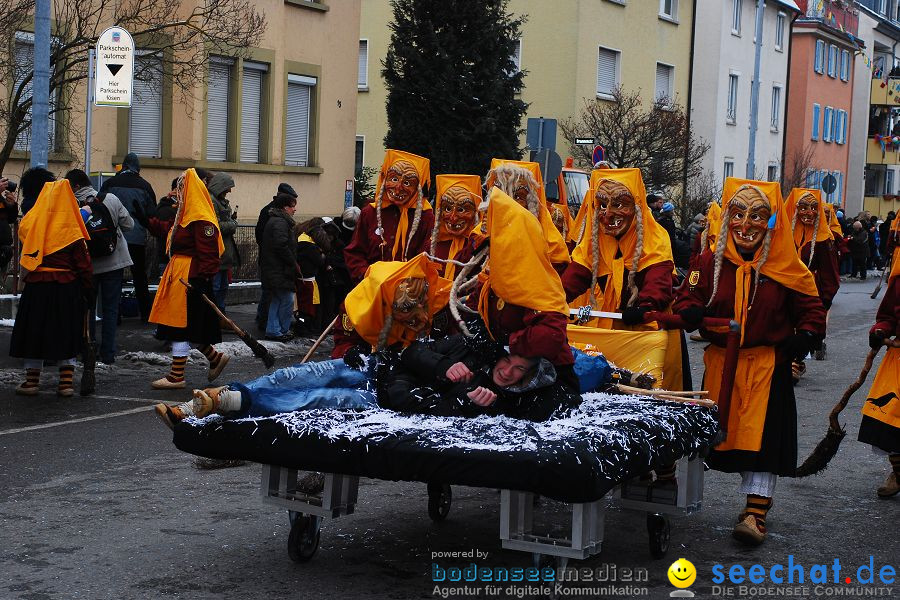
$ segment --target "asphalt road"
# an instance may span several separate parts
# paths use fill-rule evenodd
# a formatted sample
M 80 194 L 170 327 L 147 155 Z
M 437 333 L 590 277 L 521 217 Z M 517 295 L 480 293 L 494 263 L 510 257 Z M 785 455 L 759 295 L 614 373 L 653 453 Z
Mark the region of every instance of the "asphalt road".
M 449 519 L 436 525 L 427 518 L 425 485 L 363 480 L 356 514 L 325 523 L 318 554 L 306 565 L 290 562 L 286 550 L 289 525 L 286 512 L 263 505 L 259 497 L 260 467 L 254 464 L 212 471 L 195 469 L 192 457 L 173 448 L 170 432 L 157 421 L 149 407 L 155 401 L 187 399 L 185 392 L 152 392 L 148 383 L 165 372 L 163 350 L 147 329 L 126 320 L 118 363 L 98 372 L 98 397 L 59 400 L 52 392 L 56 373 L 45 371 L 46 392 L 36 398 L 16 397 L 12 391 L 22 372 L 9 357 L 0 362 L 0 598 L 44 599 L 85 598 L 428 598 L 439 592 L 487 596 L 490 588 L 433 583 L 432 561 L 444 567 L 464 567 L 474 561 L 464 558 L 432 558 L 435 552 L 481 552 L 480 567 L 530 567 L 530 555 L 502 550 L 498 539 L 499 497 L 497 490 L 457 488 Z M 897 542 L 900 499 L 878 500 L 874 491 L 887 474 L 887 460 L 855 441 L 864 391 L 860 391 L 842 415 L 849 434 L 826 474 L 802 480 L 781 479 L 769 519 L 770 537 L 762 547 L 748 550 L 732 541 L 729 532 L 742 505 L 737 476 L 707 471 L 703 511 L 672 522 L 672 548 L 665 559 L 654 560 L 649 556 L 644 514 L 624 511 L 610 500 L 602 553 L 577 565 L 593 569 L 646 569 L 648 582 L 629 584 L 647 590 L 596 589 L 578 597 L 667 597 L 672 590 L 665 573 L 672 561 L 683 556 L 697 566 L 697 582 L 690 588 L 699 597 L 773 595 L 782 587 L 769 582 L 751 591 L 726 582 L 728 589 L 713 589 L 713 565 L 760 564 L 766 569 L 789 560 L 808 568 L 838 560 L 855 585 L 860 564 L 891 565 L 899 572 Z M 867 351 L 866 336 L 878 302 L 868 299 L 875 281 L 844 283 L 832 309 L 826 362 L 809 361 L 807 376 L 797 388 L 801 459 L 826 431 L 828 411 L 859 371 Z M 264 372 L 261 363 L 241 355 L 230 363 L 224 380 L 248 380 Z M 844 583 L 818 588 L 807 581 L 794 594 L 820 596 L 858 588 Z M 281 349 L 280 365 L 302 355 L 308 341 Z M 205 383 L 200 359 L 188 366 L 189 386 Z M 559 518 L 561 506 L 545 501 L 538 510 L 550 520 Z M 530 597 L 522 584 L 495 597 Z M 251 306 L 233 309 L 245 325 L 251 323 Z M 691 343 L 692 363 L 700 365 L 701 344 Z M 900 589 L 895 584 L 877 587 L 884 597 Z M 0 330 L 0 344 L 7 344 L 9 329 Z M 574 596 L 578 589 L 569 586 L 561 597 Z M 124 354 L 141 350 L 152 354 Z

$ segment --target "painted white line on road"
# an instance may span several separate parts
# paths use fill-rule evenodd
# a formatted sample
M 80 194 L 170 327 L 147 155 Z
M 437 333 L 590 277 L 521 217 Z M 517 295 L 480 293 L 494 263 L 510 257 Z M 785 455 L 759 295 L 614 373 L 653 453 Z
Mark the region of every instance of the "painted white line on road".
M 111 418 L 152 410 L 152 406 L 147 406 L 118 412 L 92 416 L 75 419 L 32 426 L 0 431 L 0 436 L 24 432 L 44 429 L 78 423 Z

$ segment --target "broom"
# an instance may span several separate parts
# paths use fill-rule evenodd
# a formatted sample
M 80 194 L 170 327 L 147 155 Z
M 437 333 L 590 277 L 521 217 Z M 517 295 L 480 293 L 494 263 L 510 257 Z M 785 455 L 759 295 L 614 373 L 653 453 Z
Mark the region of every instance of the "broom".
M 91 340 L 89 328 L 90 309 L 86 309 L 84 321 L 82 354 L 83 368 L 79 392 L 81 396 L 86 396 L 94 393 L 96 386 L 95 370 L 96 364 L 96 343 Z
M 178 280 L 189 289 L 199 293 L 203 299 L 215 312 L 228 327 L 237 334 L 242 341 L 249 347 L 255 356 L 261 359 L 267 368 L 273 367 L 275 363 L 275 359 L 264 346 L 263 346 L 248 333 L 242 329 L 222 312 L 215 303 L 211 300 L 206 295 L 195 288 L 189 283 L 182 279 Z
M 865 381 L 879 349 L 870 349 L 866 357 L 864 365 L 857 379 L 848 387 L 839 401 L 833 408 L 829 415 L 829 427 L 824 437 L 817 445 L 811 454 L 797 469 L 794 476 L 799 478 L 819 473 L 825 469 L 836 454 L 842 441 L 846 434 L 846 429 L 839 423 L 837 418 L 840 413 L 847 405 L 851 396 L 860 388 Z M 890 347 L 900 347 L 900 341 L 889 339 L 885 339 L 884 344 Z

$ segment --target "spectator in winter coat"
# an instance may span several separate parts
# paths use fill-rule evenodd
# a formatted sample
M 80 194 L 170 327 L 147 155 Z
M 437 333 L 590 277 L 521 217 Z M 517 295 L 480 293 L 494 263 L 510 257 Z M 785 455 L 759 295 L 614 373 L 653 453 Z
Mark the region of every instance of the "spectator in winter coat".
M 316 335 L 320 332 L 318 320 L 318 309 L 320 301 L 320 289 L 318 285 L 317 278 L 320 272 L 325 266 L 325 252 L 330 249 L 330 241 L 323 230 L 324 219 L 317 217 L 298 225 L 297 230 L 297 244 L 296 249 L 299 272 L 299 280 L 296 284 L 298 312 L 298 319 L 302 322 L 297 330 L 298 335 Z
M 267 289 L 269 296 L 269 309 L 266 330 L 266 340 L 287 341 L 292 338 L 290 332 L 295 284 L 298 270 L 296 259 L 296 242 L 293 216 L 296 210 L 296 200 L 287 194 L 281 194 L 275 198 L 275 205 L 270 211 L 270 217 L 267 221 L 263 233 L 260 257 L 260 277 L 263 289 Z
M 866 229 L 860 221 L 856 221 L 852 225 L 848 243 L 853 264 L 852 268 L 851 277 L 856 277 L 858 272 L 860 280 L 865 280 L 867 275 L 867 270 L 866 263 L 869 251 L 869 235 Z
M 868 231 L 868 254 L 866 263 L 867 269 L 873 269 L 879 266 L 880 256 L 878 250 L 879 246 L 878 231 L 878 218 L 875 216 L 871 216 L 864 223 Z
M 150 219 L 154 213 L 156 202 L 156 196 L 151 185 L 141 177 L 139 160 L 136 154 L 130 153 L 124 157 L 121 171 L 103 183 L 100 189 L 100 195 L 111 193 L 118 197 L 135 222 L 134 227 L 125 234 L 125 238 L 133 265 L 131 269 L 142 322 L 147 322 L 152 305 L 148 287 L 146 255 L 147 229 Z
M 227 291 L 232 269 L 240 264 L 240 259 L 234 236 L 237 229 L 237 214 L 230 205 L 226 195 L 234 189 L 234 180 L 228 173 L 218 172 L 212 176 L 207 186 L 215 208 L 224 245 L 226 250 L 220 259 L 219 272 L 213 280 L 214 301 L 222 312 L 225 312 Z
M 0 287 L 5 286 L 5 282 L 7 270 L 14 253 L 13 246 L 12 225 L 17 222 L 18 211 L 17 197 L 15 193 L 8 191 L 8 180 L 4 178 L 0 178 Z
M 177 211 L 177 194 L 176 189 L 178 178 L 172 180 L 171 191 L 165 196 L 160 199 L 156 209 L 156 213 L 154 217 L 150 219 L 150 225 L 149 230 L 156 240 L 157 263 L 161 271 L 168 262 L 168 256 L 166 252 L 166 244 L 168 232 L 174 222 Z
M 889 232 L 891 231 L 892 223 L 896 216 L 895 211 L 889 211 L 887 217 L 879 226 L 879 250 L 880 256 L 886 259 L 890 254 L 890 250 L 888 247 Z
M 255 229 L 255 239 L 257 244 L 261 249 L 262 243 L 262 237 L 265 226 L 269 218 L 269 213 L 270 209 L 275 207 L 275 203 L 279 195 L 287 195 L 297 201 L 298 195 L 289 184 L 282 182 L 277 189 L 277 193 L 269 203 L 261 209 Z M 264 332 L 266 327 L 269 304 L 269 296 L 267 290 L 262 289 L 255 320 L 259 330 Z M 258 261 L 260 254 L 258 253 Z
M 117 243 L 112 254 L 105 256 L 92 256 L 93 287 L 95 296 L 99 294 L 102 312 L 102 333 L 99 350 L 100 360 L 107 364 L 115 363 L 116 347 L 116 334 L 124 268 L 133 265 L 123 231 L 130 231 L 134 226 L 134 221 L 119 199 L 114 194 L 108 193 L 101 199 L 116 226 Z M 91 185 L 90 179 L 84 171 L 74 168 L 66 174 L 79 205 L 88 207 L 98 199 L 98 194 Z M 95 339 L 95 315 L 96 303 L 92 300 L 90 304 L 90 338 Z

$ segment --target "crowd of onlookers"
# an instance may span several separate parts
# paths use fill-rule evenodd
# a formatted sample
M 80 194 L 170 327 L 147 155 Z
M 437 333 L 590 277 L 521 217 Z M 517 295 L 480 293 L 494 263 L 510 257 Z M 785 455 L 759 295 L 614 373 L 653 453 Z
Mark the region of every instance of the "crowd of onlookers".
M 887 248 L 890 229 L 897 213 L 890 211 L 884 220 L 865 211 L 852 218 L 846 217 L 842 211 L 838 210 L 836 215 L 843 231 L 843 238 L 837 242 L 840 258 L 840 272 L 842 276 L 866 280 L 868 270 L 885 268 L 889 259 Z

